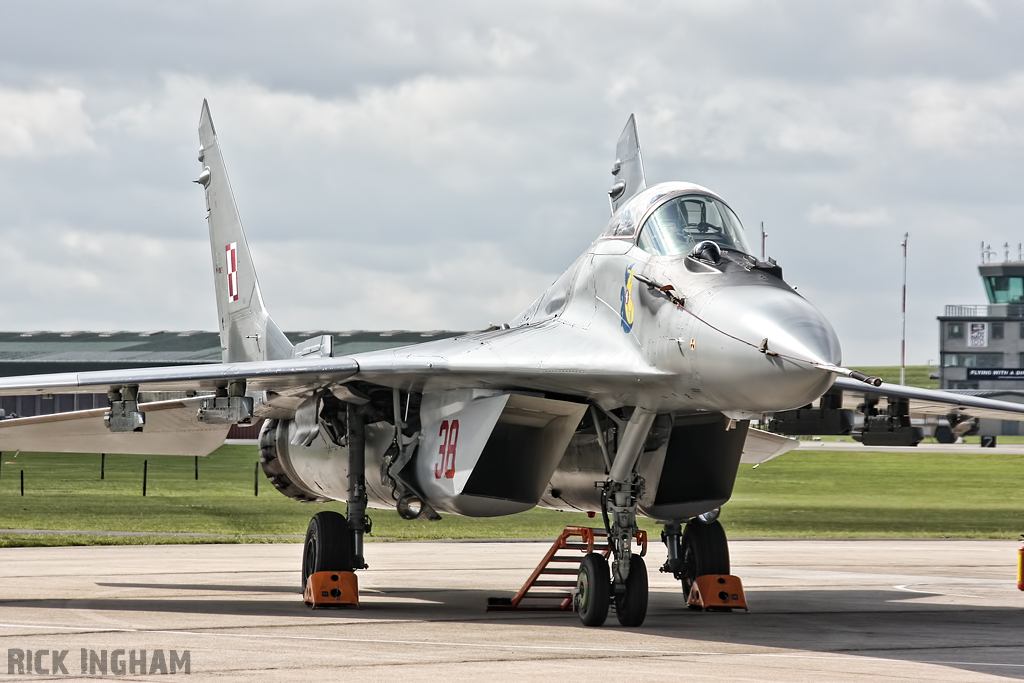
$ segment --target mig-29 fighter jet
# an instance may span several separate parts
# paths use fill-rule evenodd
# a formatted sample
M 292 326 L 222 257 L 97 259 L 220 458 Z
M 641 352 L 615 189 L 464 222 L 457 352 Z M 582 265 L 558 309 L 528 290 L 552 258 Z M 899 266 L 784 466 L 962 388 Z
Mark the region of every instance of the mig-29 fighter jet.
M 265 308 L 209 109 L 204 101 L 200 122 L 199 183 L 205 192 L 223 364 L 0 378 L 0 394 L 108 392 L 109 409 L 0 421 L 0 450 L 206 455 L 223 442 L 229 425 L 264 419 L 259 441 L 261 465 L 275 488 L 299 501 L 348 501 L 348 515 L 321 511 L 310 522 L 304 549 L 303 582 L 314 572 L 363 569 L 368 507 L 395 508 L 406 520 L 446 513 L 482 517 L 515 514 L 537 506 L 597 513 L 607 529 L 612 562 L 596 552 L 583 557 L 574 605 L 585 625 L 602 625 L 613 601 L 618 621 L 629 627 L 643 623 L 647 609 L 647 567 L 633 548 L 638 514 L 663 522 L 668 558 L 663 568 L 681 580 L 685 594 L 700 574 L 729 574 L 728 543 L 716 512 L 730 497 L 741 457 L 767 458 L 790 447 L 791 439 L 748 428 L 751 419 L 775 413 L 780 424 L 822 430 L 843 426 L 842 392 L 857 391 L 872 407 L 888 396 L 886 413 L 874 409 L 873 436 L 902 439 L 914 402 L 946 414 L 1024 418 L 1024 405 L 888 385 L 842 366 L 840 344 L 832 327 L 819 311 L 785 282 L 779 265 L 755 258 L 737 216 L 723 198 L 705 187 L 680 181 L 647 186 L 633 117 L 617 143 L 610 197 L 611 218 L 595 240 L 534 303 L 509 323 L 481 332 L 394 349 L 335 357 L 329 335 L 291 344 Z M 185 399 L 139 404 L 139 390 L 188 392 Z

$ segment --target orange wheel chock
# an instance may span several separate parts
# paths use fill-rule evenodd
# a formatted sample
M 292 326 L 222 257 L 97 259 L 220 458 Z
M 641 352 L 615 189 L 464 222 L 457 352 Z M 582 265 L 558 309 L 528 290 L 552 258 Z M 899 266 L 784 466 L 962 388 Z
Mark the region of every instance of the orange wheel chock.
M 694 582 L 687 600 L 687 605 L 697 606 L 704 610 L 731 610 L 739 607 L 749 612 L 746 602 L 741 582 L 737 576 L 709 574 L 698 577 Z
M 355 572 L 343 572 L 320 571 L 312 574 L 307 578 L 304 596 L 304 602 L 313 609 L 323 607 L 359 606 L 358 585 L 358 580 Z

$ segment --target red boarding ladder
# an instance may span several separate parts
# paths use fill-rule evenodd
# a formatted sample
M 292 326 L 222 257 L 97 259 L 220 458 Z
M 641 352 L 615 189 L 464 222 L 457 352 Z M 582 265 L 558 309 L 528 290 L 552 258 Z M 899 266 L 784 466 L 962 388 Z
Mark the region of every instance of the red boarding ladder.
M 579 568 L 584 556 L 591 552 L 597 552 L 607 558 L 611 551 L 605 529 L 570 526 L 564 529 L 519 592 L 512 598 L 489 598 L 486 611 L 563 611 L 572 609 Z M 647 531 L 639 530 L 634 538 L 642 549 L 640 555 L 645 556 L 647 549 Z M 577 555 L 570 551 L 581 551 Z M 556 591 L 543 589 L 562 589 Z

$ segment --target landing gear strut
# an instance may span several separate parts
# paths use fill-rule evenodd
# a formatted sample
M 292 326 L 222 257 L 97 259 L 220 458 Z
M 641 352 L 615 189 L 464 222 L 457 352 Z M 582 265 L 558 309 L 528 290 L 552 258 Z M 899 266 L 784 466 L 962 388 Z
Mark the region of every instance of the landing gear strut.
M 618 621 L 625 626 L 640 626 L 645 619 L 648 603 L 648 583 L 645 563 L 641 557 L 632 553 L 633 538 L 637 535 L 636 512 L 637 501 L 643 494 L 644 481 L 635 471 L 636 464 L 656 416 L 655 412 L 636 407 L 626 425 L 606 482 L 602 499 L 602 509 L 613 559 L 610 574 L 603 580 L 611 582 L 605 591 L 591 589 L 590 583 L 601 576 L 595 567 L 597 560 L 588 561 L 589 554 L 580 568 L 578 583 L 577 605 L 583 625 L 594 626 L 603 624 L 610 598 L 614 598 Z M 590 589 L 585 600 L 581 599 L 581 592 Z M 601 563 L 608 569 L 603 557 L 597 556 Z
M 365 478 L 365 427 L 366 417 L 359 407 L 348 404 L 342 408 L 326 405 L 319 417 L 332 420 L 332 440 L 338 445 L 342 445 L 342 440 L 347 438 L 349 483 L 348 500 L 348 518 L 334 511 L 318 512 L 311 520 L 306 535 L 303 554 L 302 583 L 307 603 L 316 608 L 321 597 L 358 605 L 358 583 L 352 571 L 366 568 L 363 552 L 364 534 L 371 532 L 370 521 L 366 515 L 367 497 Z M 339 418 L 342 410 L 346 422 L 341 426 Z
M 346 408 L 348 431 L 349 461 L 348 521 L 352 534 L 352 559 L 354 568 L 363 569 L 367 567 L 363 555 L 364 533 L 368 532 L 366 512 L 368 499 L 365 478 L 365 418 L 359 407 L 348 404 Z

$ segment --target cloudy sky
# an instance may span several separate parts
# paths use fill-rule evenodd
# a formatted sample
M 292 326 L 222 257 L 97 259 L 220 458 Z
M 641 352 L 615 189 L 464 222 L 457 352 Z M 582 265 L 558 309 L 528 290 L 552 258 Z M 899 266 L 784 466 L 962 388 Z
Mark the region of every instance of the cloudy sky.
M 631 111 L 637 115 L 649 181 L 690 180 L 719 191 L 742 217 L 753 244 L 764 220 L 769 248 L 790 282 L 834 321 L 849 364 L 899 364 L 901 235 L 910 232 L 908 361 L 920 364 L 937 358 L 937 317 L 946 303 L 980 303 L 986 300 L 976 271 L 982 241 L 1015 260 L 1024 237 L 1024 2 L 782 2 L 752 1 L 420 2 L 40 2 L 0 4 L 0 330 L 215 329 L 215 314 L 202 193 L 191 181 L 198 175 L 196 126 L 203 97 L 209 99 L 268 305 L 284 329 L 474 329 L 511 319 L 562 271 L 605 225 L 615 139 Z

